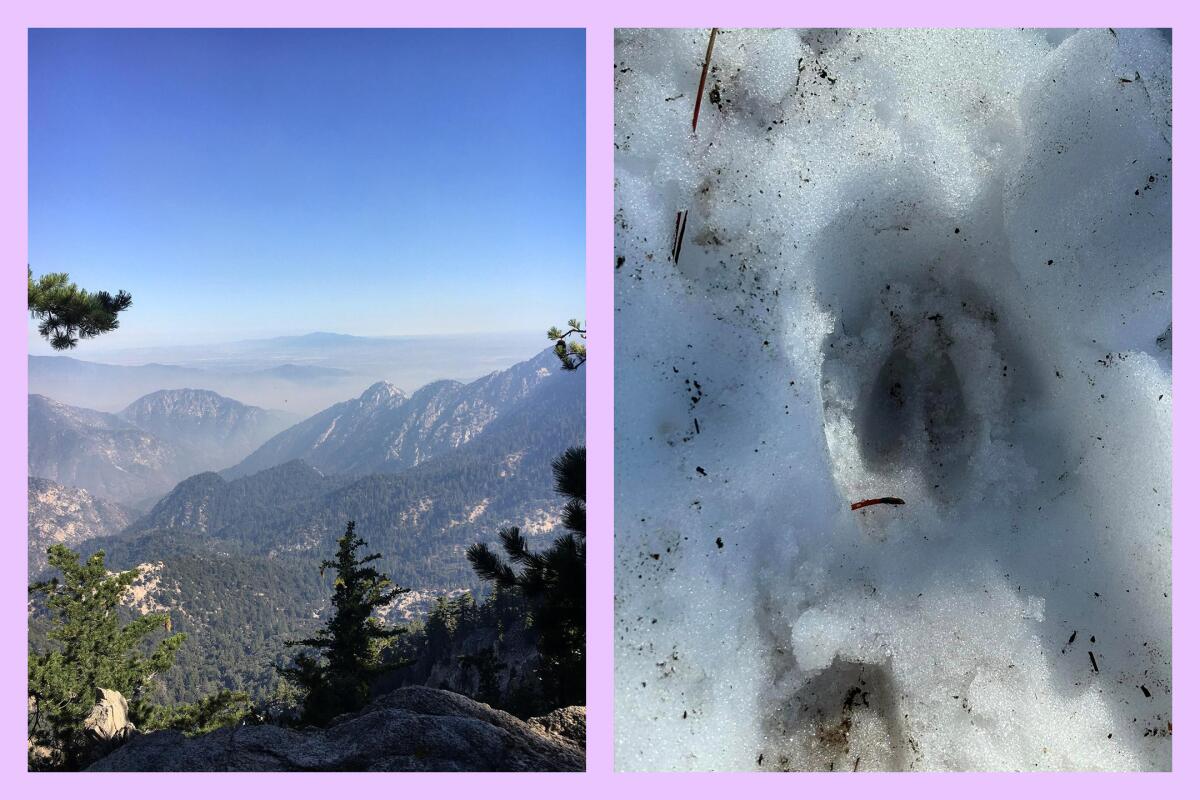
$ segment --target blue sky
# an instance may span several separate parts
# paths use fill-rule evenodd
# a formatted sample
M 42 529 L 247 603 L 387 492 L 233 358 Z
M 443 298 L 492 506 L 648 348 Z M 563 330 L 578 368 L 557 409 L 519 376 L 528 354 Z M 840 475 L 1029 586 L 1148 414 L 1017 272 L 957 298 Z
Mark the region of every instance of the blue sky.
M 29 196 L 29 261 L 35 273 L 64 270 L 87 289 L 126 289 L 135 299 L 118 332 L 82 343 L 73 356 L 115 347 L 221 341 L 324 330 L 365 336 L 540 329 L 584 313 L 584 38 L 583 31 L 475 31 L 279 30 L 209 31 L 31 31 L 30 35 Z M 30 352 L 50 352 L 31 327 Z

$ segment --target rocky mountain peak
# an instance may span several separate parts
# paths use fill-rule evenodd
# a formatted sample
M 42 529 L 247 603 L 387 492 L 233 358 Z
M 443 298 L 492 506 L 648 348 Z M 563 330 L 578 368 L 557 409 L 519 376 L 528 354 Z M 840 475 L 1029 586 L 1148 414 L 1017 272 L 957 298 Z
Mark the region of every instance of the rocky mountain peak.
M 184 388 L 161 390 L 148 394 L 134 401 L 121 412 L 121 417 L 134 418 L 144 414 L 165 413 L 185 414 L 195 416 L 206 416 L 233 408 L 251 410 L 250 408 L 210 390 Z
M 396 405 L 407 399 L 407 395 L 399 388 L 387 381 L 379 381 L 365 390 L 359 398 L 360 403 L 365 407 L 388 406 Z

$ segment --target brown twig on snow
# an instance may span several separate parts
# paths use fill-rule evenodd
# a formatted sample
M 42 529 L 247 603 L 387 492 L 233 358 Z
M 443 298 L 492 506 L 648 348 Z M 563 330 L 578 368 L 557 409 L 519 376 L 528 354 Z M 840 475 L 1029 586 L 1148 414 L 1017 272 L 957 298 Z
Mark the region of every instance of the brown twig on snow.
M 714 27 L 711 31 L 698 88 L 694 109 L 692 123 L 692 129 L 693 133 L 696 131 L 706 80 L 710 65 L 711 58 L 718 30 Z
M 718 28 L 711 29 L 705 58 L 699 82 L 692 120 L 692 132 L 696 130 L 706 82 Z M 679 258 L 683 243 L 687 220 L 688 211 L 677 211 L 675 223 L 675 230 L 671 253 L 671 261 L 678 264 Z
M 851 505 L 851 510 L 857 510 L 869 506 L 878 504 L 899 505 L 905 504 L 905 501 L 899 498 L 891 497 L 883 497 L 881 498 L 862 500 Z

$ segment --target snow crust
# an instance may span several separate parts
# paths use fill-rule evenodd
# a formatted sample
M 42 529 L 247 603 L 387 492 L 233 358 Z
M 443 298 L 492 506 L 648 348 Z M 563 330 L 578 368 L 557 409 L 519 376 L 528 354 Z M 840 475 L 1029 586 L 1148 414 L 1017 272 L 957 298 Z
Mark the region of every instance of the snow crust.
M 798 770 L 1160 770 L 1171 768 L 1171 666 L 1170 41 L 1158 31 L 721 31 L 695 135 L 690 120 L 709 31 L 619 31 L 616 44 L 617 468 L 617 763 L 619 769 Z M 677 219 L 688 216 L 678 265 L 670 260 Z M 851 502 L 885 495 L 906 501 L 851 511 Z

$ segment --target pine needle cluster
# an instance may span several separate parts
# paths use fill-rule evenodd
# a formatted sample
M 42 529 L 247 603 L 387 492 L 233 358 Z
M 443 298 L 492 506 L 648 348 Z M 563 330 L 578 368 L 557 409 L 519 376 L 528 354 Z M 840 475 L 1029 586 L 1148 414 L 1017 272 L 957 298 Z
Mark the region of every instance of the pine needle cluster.
M 570 319 L 565 331 L 553 326 L 547 332 L 547 337 L 551 340 L 556 342 L 554 349 L 562 365 L 562 369 L 570 371 L 575 370 L 582 366 L 586 360 L 586 330 L 582 322 L 576 319 Z
M 35 280 L 29 268 L 28 273 L 28 310 L 33 318 L 40 320 L 38 328 L 40 335 L 48 341 L 54 349 L 63 350 L 74 348 L 81 339 L 91 338 L 118 329 L 118 315 L 130 307 L 132 300 L 130 293 L 121 290 L 115 295 L 105 291 L 90 292 L 71 282 L 68 273 L 48 273 Z

